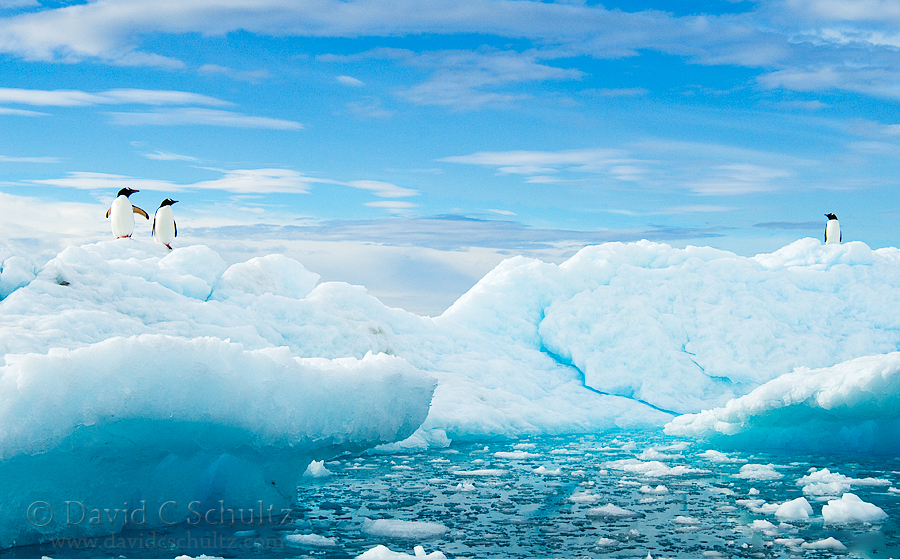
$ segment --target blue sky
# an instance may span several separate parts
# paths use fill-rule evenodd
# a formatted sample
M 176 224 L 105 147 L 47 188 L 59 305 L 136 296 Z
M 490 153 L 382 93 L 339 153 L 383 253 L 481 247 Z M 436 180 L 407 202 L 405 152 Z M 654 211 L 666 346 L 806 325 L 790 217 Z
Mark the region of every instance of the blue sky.
M 287 253 L 327 279 L 362 284 L 386 303 L 436 315 L 503 258 L 518 254 L 559 262 L 585 244 L 646 239 L 678 245 L 708 245 L 748 255 L 775 250 L 799 237 L 821 237 L 827 211 L 840 217 L 846 240 L 861 240 L 874 248 L 897 245 L 900 132 L 900 0 L 557 2 L 486 0 L 435 1 L 145 0 L 56 1 L 0 0 L 0 239 L 40 260 L 51 257 L 65 246 L 112 238 L 103 213 L 120 187 L 138 188 L 132 201 L 151 213 L 165 197 L 175 198 L 180 244 L 207 243 L 232 262 L 271 252 Z M 136 236 L 149 236 L 149 225 L 138 223 Z

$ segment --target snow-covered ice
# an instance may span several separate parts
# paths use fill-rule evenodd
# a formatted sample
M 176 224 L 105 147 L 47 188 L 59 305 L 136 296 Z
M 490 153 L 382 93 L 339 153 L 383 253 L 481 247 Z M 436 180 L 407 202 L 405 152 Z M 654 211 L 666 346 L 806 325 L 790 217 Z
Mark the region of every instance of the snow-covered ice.
M 749 462 L 750 456 L 724 451 L 753 443 L 783 450 L 896 452 L 900 447 L 900 251 L 894 248 L 874 250 L 859 242 L 825 246 L 817 239 L 801 239 L 774 253 L 748 258 L 702 246 L 682 249 L 645 241 L 587 247 L 559 266 L 517 256 L 502 263 L 439 317 L 423 317 L 385 306 L 359 286 L 324 281 L 289 257 L 271 255 L 228 266 L 218 254 L 201 244 L 168 250 L 157 243 L 131 239 L 69 247 L 42 266 L 14 247 L 0 246 L 0 547 L 124 528 L 123 518 L 97 527 L 46 522 L 45 508 L 29 524 L 21 522 L 30 503 L 86 503 L 93 507 L 158 508 L 170 500 L 179 504 L 178 520 L 190 514 L 185 504 L 196 500 L 205 507 L 223 500 L 236 509 L 259 500 L 290 504 L 293 485 L 308 464 L 346 452 L 417 453 L 461 443 L 542 435 L 665 430 L 669 435 L 703 437 L 715 443 L 703 456 L 684 456 L 691 446 L 666 441 L 636 449 L 628 436 L 571 455 L 556 448 L 506 447 L 455 467 L 443 487 L 463 487 L 453 495 L 468 495 L 479 482 L 500 483 L 522 467 L 552 484 L 584 470 L 579 463 L 604 452 L 603 468 L 640 489 L 663 477 L 671 492 L 658 499 L 675 498 L 672 481 L 688 483 L 723 467 L 734 482 L 777 482 L 783 467 Z M 866 488 L 864 475 L 845 479 L 823 479 L 802 486 L 809 497 Z M 783 497 L 757 506 L 762 511 L 789 500 Z

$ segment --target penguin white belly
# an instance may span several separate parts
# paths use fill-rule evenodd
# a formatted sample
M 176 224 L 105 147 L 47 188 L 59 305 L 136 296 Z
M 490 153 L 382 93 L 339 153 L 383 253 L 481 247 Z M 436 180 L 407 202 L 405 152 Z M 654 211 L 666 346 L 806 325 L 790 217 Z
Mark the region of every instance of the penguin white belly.
M 838 220 L 831 219 L 827 222 L 826 227 L 826 231 L 825 236 L 826 240 L 826 244 L 839 244 L 841 240 L 841 235 L 840 228 Z
M 176 229 L 173 211 L 171 206 L 163 206 L 158 209 L 154 218 L 154 233 L 153 237 L 155 241 L 159 242 L 168 246 L 176 239 Z
M 134 222 L 133 207 L 127 196 L 118 196 L 113 202 L 111 206 L 110 213 L 112 232 L 116 238 L 129 236 L 133 233 L 134 227 Z

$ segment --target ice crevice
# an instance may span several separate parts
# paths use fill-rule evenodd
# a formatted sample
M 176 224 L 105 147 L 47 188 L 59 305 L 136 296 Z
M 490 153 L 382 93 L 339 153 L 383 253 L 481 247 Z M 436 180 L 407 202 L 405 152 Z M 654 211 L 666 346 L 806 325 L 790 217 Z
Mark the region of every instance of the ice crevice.
M 607 396 L 618 397 L 636 402 L 655 410 L 669 415 L 674 417 L 680 415 L 678 412 L 662 408 L 653 404 L 634 397 L 633 395 L 619 394 L 615 394 L 599 390 L 587 384 L 584 372 L 571 361 L 549 350 L 545 345 L 541 344 L 540 351 L 562 366 L 572 369 L 576 373 L 576 377 L 583 388 L 589 391 L 602 396 Z

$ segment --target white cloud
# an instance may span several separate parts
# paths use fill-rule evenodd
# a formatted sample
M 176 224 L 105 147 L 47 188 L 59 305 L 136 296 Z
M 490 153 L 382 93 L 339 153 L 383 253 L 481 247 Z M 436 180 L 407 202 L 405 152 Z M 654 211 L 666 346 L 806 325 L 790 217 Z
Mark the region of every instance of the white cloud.
M 364 87 L 365 83 L 358 79 L 348 76 L 341 75 L 343 76 L 337 76 L 336 80 L 340 83 L 352 87 Z
M 305 128 L 301 123 L 293 121 L 263 117 L 252 116 L 234 112 L 210 109 L 188 107 L 184 108 L 158 109 L 147 112 L 107 112 L 113 124 L 132 126 L 150 125 L 155 126 L 204 125 L 240 128 L 251 128 L 281 130 L 297 130 Z
M 358 180 L 345 183 L 351 187 L 370 191 L 376 196 L 384 198 L 393 198 L 413 196 L 418 195 L 419 191 L 412 189 L 402 187 L 386 182 L 371 180 Z
M 417 207 L 418 205 L 410 202 L 400 201 L 377 201 L 373 202 L 368 202 L 364 204 L 365 206 L 393 210 L 405 210 Z
M 238 193 L 284 193 L 301 194 L 309 192 L 312 184 L 317 183 L 329 183 L 333 185 L 333 181 L 311 178 L 294 171 L 285 169 L 255 169 L 251 170 L 243 170 L 225 171 L 223 178 L 195 183 L 187 186 L 193 188 L 223 190 Z
M 116 191 L 121 188 L 126 187 L 142 190 L 176 192 L 194 189 L 203 189 L 220 190 L 242 194 L 253 193 L 257 194 L 268 193 L 289 193 L 300 194 L 307 193 L 314 183 L 334 183 L 333 181 L 311 178 L 291 170 L 281 169 L 254 169 L 244 170 L 221 171 L 222 177 L 215 179 L 185 184 L 180 184 L 169 181 L 139 178 L 113 174 L 84 172 L 71 172 L 65 178 L 34 180 L 34 183 L 81 189 Z
M 2 107 L 0 107 L 0 115 L 23 116 L 28 117 L 47 116 L 51 116 L 47 113 L 28 110 L 13 109 Z
M 519 174 L 530 174 L 527 170 L 532 170 L 537 173 L 564 168 L 586 171 L 630 161 L 628 154 L 623 150 L 597 148 L 553 151 L 529 151 L 525 150 L 494 152 L 477 152 L 469 155 L 445 157 L 438 160 L 444 162 L 481 165 L 495 167 Z
M 241 71 L 213 64 L 208 64 L 198 67 L 198 74 L 209 76 L 216 75 L 222 75 L 237 81 L 256 82 L 269 78 L 270 74 L 267 70 Z
M 317 184 L 345 186 L 370 191 L 377 197 L 386 198 L 398 198 L 418 195 L 419 191 L 398 186 L 387 182 L 371 180 L 360 180 L 345 182 L 307 176 L 294 170 L 273 168 L 239 169 L 235 170 L 207 169 L 222 175 L 218 178 L 191 183 L 181 184 L 165 180 L 149 179 L 113 174 L 90 172 L 70 172 L 64 178 L 32 180 L 32 183 L 80 189 L 117 191 L 125 186 L 139 190 L 174 192 L 196 189 L 207 190 L 218 190 L 241 194 L 306 194 Z M 400 201 L 385 201 L 366 204 L 373 207 L 394 208 L 414 208 L 416 204 Z
M 36 106 L 54 106 L 65 107 L 122 104 L 165 105 L 194 105 L 223 106 L 234 105 L 232 103 L 204 95 L 179 91 L 130 89 L 119 89 L 93 93 L 77 90 L 42 90 L 11 88 L 0 88 L 0 103 L 9 103 Z
M 521 53 L 509 51 L 495 52 L 444 51 L 418 55 L 407 62 L 413 65 L 434 70 L 430 79 L 403 92 L 402 96 L 419 105 L 447 106 L 464 110 L 475 109 L 485 106 L 503 106 L 525 99 L 529 99 L 529 95 L 517 92 L 504 92 L 501 88 L 522 83 L 581 79 L 585 74 L 579 70 L 559 68 L 540 63 L 535 53 Z M 493 89 L 501 89 L 501 91 L 489 91 Z
M 197 162 L 196 158 L 189 156 L 181 155 L 157 150 L 151 153 L 144 153 L 143 156 L 151 160 L 168 161 L 182 161 Z
M 0 155 L 0 162 L 25 163 L 59 163 L 60 159 L 56 157 L 17 157 Z

